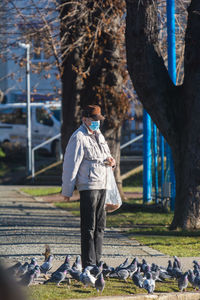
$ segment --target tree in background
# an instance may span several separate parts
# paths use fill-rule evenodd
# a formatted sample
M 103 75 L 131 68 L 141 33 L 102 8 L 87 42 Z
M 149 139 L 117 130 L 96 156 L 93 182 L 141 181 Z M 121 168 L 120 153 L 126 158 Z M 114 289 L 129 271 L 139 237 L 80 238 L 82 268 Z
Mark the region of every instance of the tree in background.
M 23 54 L 18 42 L 27 43 L 31 44 L 31 90 L 32 102 L 35 98 L 35 95 L 39 94 L 46 93 L 44 99 L 58 100 L 60 98 L 61 92 L 59 85 L 61 69 L 60 49 L 59 20 L 59 14 L 57 1 L 53 0 L 49 1 L 43 0 L 30 0 L 26 1 L 22 0 L 18 1 L 14 0 L 6 0 L 0 2 L 1 19 L 0 34 L 0 58 L 1 62 L 0 81 L 0 85 L 6 80 L 13 85 L 4 84 L 5 88 L 4 93 L 5 95 L 16 91 L 24 95 L 26 94 L 25 85 L 24 83 L 25 79 L 26 58 Z M 2 66 L 7 63 L 13 66 L 10 68 L 5 67 Z M 45 89 L 47 84 L 50 86 L 49 91 L 45 93 Z M 3 73 L 3 69 L 8 69 L 7 73 Z
M 175 87 L 169 76 L 160 52 L 158 36 L 158 11 L 156 1 L 152 0 L 141 1 L 137 0 L 126 0 L 127 8 L 126 31 L 126 38 L 127 60 L 128 68 L 132 81 L 140 100 L 166 139 L 172 150 L 174 162 L 176 181 L 176 196 L 174 217 L 171 225 L 171 229 L 175 229 L 179 227 L 186 229 L 200 229 L 200 120 L 199 116 L 200 108 L 200 67 L 199 60 L 200 38 L 200 2 L 196 0 L 189 1 L 188 12 L 188 18 L 185 36 L 184 69 L 184 78 L 182 84 Z
M 89 104 L 99 104 L 106 116 L 106 120 L 103 125 L 104 134 L 109 144 L 111 151 L 117 162 L 117 167 L 115 173 L 119 188 L 121 189 L 120 168 L 120 148 L 121 130 L 122 124 L 127 115 L 129 107 L 129 100 L 126 91 L 128 76 L 125 63 L 124 32 L 124 23 L 125 3 L 120 1 L 76 1 L 72 2 L 63 0 L 61 10 L 61 35 L 63 67 L 62 84 L 63 98 L 62 96 L 63 108 L 63 127 L 62 132 L 64 149 L 71 134 L 77 127 L 80 122 L 80 109 Z

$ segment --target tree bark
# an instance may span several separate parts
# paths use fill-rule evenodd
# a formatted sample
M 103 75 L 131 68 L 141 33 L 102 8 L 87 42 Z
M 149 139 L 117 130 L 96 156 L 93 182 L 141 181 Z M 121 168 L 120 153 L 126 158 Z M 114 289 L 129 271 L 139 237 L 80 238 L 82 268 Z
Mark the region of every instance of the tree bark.
M 200 228 L 200 117 L 200 61 L 199 57 L 200 41 L 200 4 L 198 0 L 192 0 L 188 10 L 189 14 L 185 42 L 185 78 L 182 86 L 174 86 L 169 76 L 160 53 L 158 45 L 158 36 L 157 13 L 156 1 L 152 0 L 141 1 L 137 0 L 126 0 L 127 8 L 126 31 L 126 41 L 127 61 L 129 73 L 140 100 L 167 141 L 171 148 L 174 161 L 176 184 L 176 196 L 174 217 L 171 225 L 171 229 L 175 229 L 179 227 L 187 229 L 193 229 Z

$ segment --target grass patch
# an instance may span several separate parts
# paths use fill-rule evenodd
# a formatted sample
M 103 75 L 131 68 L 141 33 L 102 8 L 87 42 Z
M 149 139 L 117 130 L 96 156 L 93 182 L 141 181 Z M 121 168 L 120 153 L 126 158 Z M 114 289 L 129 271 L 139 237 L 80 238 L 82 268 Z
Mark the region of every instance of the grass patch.
M 64 209 L 70 212 L 75 216 L 79 217 L 80 215 L 80 201 L 73 201 L 69 202 L 55 202 L 54 205 L 58 208 Z
M 1 147 L 0 148 L 0 158 L 5 158 L 6 156 L 5 152 L 3 151 Z
M 30 187 L 32 188 L 21 188 L 20 190 L 32 196 L 43 196 L 52 194 L 56 194 L 61 192 L 61 188 L 59 187 L 50 187 L 40 188 L 36 187 L 38 188 Z
M 29 287 L 30 299 L 38 300 L 55 300 L 72 299 L 76 298 L 77 299 L 93 297 L 97 297 L 99 295 L 95 288 L 89 287 L 84 289 L 82 284 L 73 281 L 69 287 L 63 282 L 60 287 L 56 287 L 54 284 L 49 284 L 48 286 L 44 285 L 35 285 Z M 147 290 L 137 288 L 133 283 L 131 279 L 126 282 L 122 281 L 118 279 L 110 278 L 111 279 L 106 279 L 106 283 L 105 288 L 101 296 L 121 296 L 139 294 L 147 294 Z M 176 281 L 172 280 L 164 283 L 156 282 L 155 293 L 163 293 L 178 292 L 179 290 Z M 192 291 L 192 287 L 188 287 L 186 291 Z
M 175 255 L 181 257 L 199 256 L 200 242 L 200 236 L 192 237 L 187 236 L 183 237 L 179 236 L 137 236 L 136 239 L 142 244 L 144 244 L 161 252 L 171 256 Z
M 141 193 L 142 193 L 143 189 L 143 187 L 137 186 L 124 186 L 123 189 L 124 192 Z

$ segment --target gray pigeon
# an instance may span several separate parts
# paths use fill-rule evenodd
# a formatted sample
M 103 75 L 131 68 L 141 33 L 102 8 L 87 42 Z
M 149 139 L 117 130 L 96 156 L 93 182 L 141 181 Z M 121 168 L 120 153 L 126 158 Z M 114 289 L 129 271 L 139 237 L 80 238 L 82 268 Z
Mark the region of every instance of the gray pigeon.
M 179 267 L 178 268 L 178 264 L 177 261 L 174 261 L 173 266 L 172 272 L 172 276 L 176 278 L 177 279 L 179 279 L 183 274 Z
M 63 264 L 59 267 L 58 268 L 57 270 L 52 273 L 52 275 L 53 275 L 58 272 L 63 272 L 65 270 L 70 269 L 70 260 L 71 256 L 69 255 L 67 255 Z
M 85 269 L 80 275 L 80 280 L 84 285 L 84 286 L 88 287 L 86 286 L 94 286 L 95 284 L 96 278 L 92 275 L 91 275 L 89 270 L 87 269 Z
M 200 264 L 195 260 L 193 261 L 194 265 L 195 265 L 199 268 L 197 269 L 200 269 Z
M 91 270 L 90 268 L 90 272 L 93 276 L 97 278 L 99 274 L 103 271 L 103 266 L 104 262 L 102 260 L 97 267 L 96 264 Z
M 35 274 L 34 279 L 35 279 L 39 278 L 40 274 L 41 274 L 39 265 L 36 265 L 34 271 L 35 269 Z
M 170 276 L 173 276 L 173 269 L 171 260 L 169 260 L 168 263 L 167 271 Z
M 174 256 L 174 262 L 177 262 L 178 268 L 181 269 L 181 263 L 180 259 L 176 256 Z M 174 265 L 173 266 L 174 268 Z
M 53 274 L 55 275 L 51 276 L 51 278 L 46 281 L 44 281 L 44 284 L 51 283 L 56 283 L 57 285 L 58 286 L 59 286 L 61 282 L 65 279 L 67 271 L 67 269 L 62 272 L 57 272 Z
M 40 267 L 41 274 L 42 272 L 43 274 L 44 272 L 45 276 L 52 267 L 53 255 L 50 255 L 47 259 Z
M 196 276 L 200 271 L 199 267 L 197 267 L 199 266 L 195 264 L 194 267 L 194 271 L 193 271 Z
M 198 271 L 195 277 L 194 281 L 194 285 L 195 289 L 198 288 L 196 289 L 200 289 L 200 272 Z
M 105 286 L 105 281 L 102 273 L 101 272 L 98 276 L 96 281 L 95 282 L 95 287 L 98 293 L 100 290 L 101 295 L 103 291 Z
M 148 294 L 152 294 L 154 292 L 155 286 L 155 282 L 152 278 L 152 274 L 148 272 L 146 275 L 146 279 L 145 279 L 143 284 L 143 288 L 147 290 Z
M 188 285 L 188 272 L 185 272 L 178 280 L 178 286 L 181 292 L 184 290 L 185 292 Z
M 82 272 L 81 272 L 78 270 L 68 269 L 68 273 L 71 275 L 72 279 L 74 279 L 78 281 L 80 281 L 80 276 Z
M 77 255 L 76 259 L 72 266 L 72 268 L 75 272 L 77 270 L 81 272 L 82 272 L 82 268 L 81 257 L 80 255 Z
M 32 257 L 31 262 L 28 266 L 28 272 L 31 270 L 33 270 L 37 264 L 36 258 L 33 258 Z
M 33 283 L 35 274 L 35 270 L 33 269 L 24 274 L 19 282 L 19 284 L 24 286 L 28 286 Z
M 145 269 L 148 264 L 147 263 L 145 259 L 142 259 L 141 270 L 143 272 L 145 272 Z
M 126 269 L 120 269 L 117 273 L 117 277 L 120 279 L 124 280 L 126 282 L 128 278 L 130 275 L 129 271 Z
M 138 267 L 137 271 L 132 275 L 132 279 L 134 283 L 137 287 L 142 288 L 143 286 L 143 277 L 140 272 L 140 267 Z
M 119 265 L 119 266 L 115 268 L 115 272 L 117 273 L 120 269 L 128 267 L 129 263 L 128 262 L 128 258 L 126 258 L 124 262 Z
M 114 273 L 114 269 L 116 268 L 107 265 L 106 263 L 103 264 L 103 268 L 102 272 L 104 277 L 108 277 L 113 271 Z
M 193 270 L 190 269 L 188 272 L 188 280 L 193 287 L 195 288 L 194 279 L 195 281 L 195 276 Z

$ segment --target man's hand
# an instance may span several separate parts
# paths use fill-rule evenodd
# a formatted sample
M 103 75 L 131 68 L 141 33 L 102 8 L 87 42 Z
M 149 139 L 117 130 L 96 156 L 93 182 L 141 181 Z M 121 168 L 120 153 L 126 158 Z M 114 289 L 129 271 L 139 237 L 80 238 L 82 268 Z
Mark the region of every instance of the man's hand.
M 113 168 L 115 168 L 116 164 L 116 162 L 114 158 L 110 157 L 109 156 L 106 160 L 106 161 L 110 167 L 111 166 Z
M 70 197 L 64 196 L 64 200 L 65 202 L 69 202 L 70 201 Z

